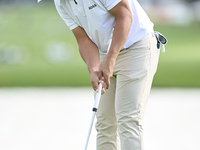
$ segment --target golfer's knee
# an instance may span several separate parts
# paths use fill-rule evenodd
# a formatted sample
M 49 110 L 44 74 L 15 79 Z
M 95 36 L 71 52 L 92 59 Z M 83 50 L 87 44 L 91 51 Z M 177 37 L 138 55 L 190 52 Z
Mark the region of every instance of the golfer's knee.
M 129 136 L 129 133 L 131 137 L 134 133 L 135 135 L 140 133 L 141 131 L 142 133 L 142 128 L 140 115 L 136 113 L 131 113 L 133 114 L 128 113 L 127 114 L 119 115 L 117 115 L 117 123 L 118 131 L 120 135 L 126 134 L 126 136 Z
M 108 135 L 111 133 L 115 133 L 117 131 L 117 127 L 116 123 L 112 123 L 100 121 L 97 121 L 95 126 L 97 131 L 98 132 L 102 132 L 100 133 L 104 134 L 108 133 Z

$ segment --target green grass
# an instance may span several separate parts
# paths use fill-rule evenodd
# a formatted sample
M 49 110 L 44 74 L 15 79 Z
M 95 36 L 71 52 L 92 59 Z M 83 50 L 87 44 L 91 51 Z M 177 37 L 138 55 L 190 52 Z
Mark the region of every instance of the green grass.
M 179 27 L 181 26 L 155 26 L 155 29 L 160 31 L 167 37 L 169 42 L 166 46 L 166 53 L 160 55 L 160 60 L 157 73 L 155 77 L 153 85 L 156 86 L 169 87 L 173 86 L 174 87 L 200 87 L 200 32 L 200 25 L 196 24 L 192 24 L 194 25 Z
M 39 4 L 19 6 L 14 5 L 0 6 L 0 58 L 4 47 L 15 46 L 20 48 L 23 53 L 24 59 L 23 61 L 19 63 L 9 64 L 5 62 L 0 62 L 0 86 L 86 86 L 90 85 L 89 73 L 84 63 L 79 55 L 76 41 L 71 32 L 57 13 L 53 4 L 48 5 L 45 3 L 39 3 Z M 153 86 L 160 87 L 200 87 L 200 25 L 196 24 L 188 26 L 165 26 L 155 25 L 155 29 L 161 32 L 167 37 L 169 42 L 166 47 L 166 53 L 161 53 L 158 69 L 154 79 Z M 55 42 L 64 43 L 68 45 L 72 45 L 72 49 L 68 50 L 74 53 L 73 58 L 67 61 L 56 63 L 49 62 L 44 55 L 46 48 L 49 43 L 57 43 Z

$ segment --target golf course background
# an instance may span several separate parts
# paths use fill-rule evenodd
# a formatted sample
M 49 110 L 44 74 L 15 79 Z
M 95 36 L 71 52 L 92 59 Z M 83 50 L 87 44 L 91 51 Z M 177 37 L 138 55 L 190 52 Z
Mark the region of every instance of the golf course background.
M 77 43 L 71 32 L 57 13 L 53 3 L 38 3 L 40 4 L 12 5 L 0 5 L 0 87 L 25 86 L 90 86 L 90 77 L 86 66 L 79 55 Z M 160 32 L 166 36 L 168 40 L 168 44 L 166 46 L 166 52 L 160 54 L 159 66 L 153 82 L 153 87 L 200 87 L 200 24 L 194 23 L 187 26 L 181 26 L 163 25 L 155 24 L 155 30 Z

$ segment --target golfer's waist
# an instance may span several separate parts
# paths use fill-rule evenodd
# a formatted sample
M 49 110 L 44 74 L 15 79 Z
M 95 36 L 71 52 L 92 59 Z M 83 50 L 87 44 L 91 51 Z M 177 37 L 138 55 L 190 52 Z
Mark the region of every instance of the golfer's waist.
M 152 32 L 145 37 L 141 39 L 130 44 L 126 47 L 124 45 L 120 50 L 120 52 L 125 51 L 123 50 L 127 50 L 131 47 L 135 45 L 133 44 L 135 44 L 143 40 L 144 40 L 149 37 L 155 34 L 153 33 L 155 32 Z M 107 54 L 107 50 L 105 49 L 99 49 L 100 54 Z
M 99 50 L 100 54 L 107 54 L 107 50 Z M 127 48 L 122 48 L 119 52 L 129 49 Z

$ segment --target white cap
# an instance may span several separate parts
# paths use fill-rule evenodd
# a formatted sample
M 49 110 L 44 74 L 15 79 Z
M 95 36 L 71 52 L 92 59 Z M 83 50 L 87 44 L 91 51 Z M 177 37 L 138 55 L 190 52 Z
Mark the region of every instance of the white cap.
M 36 0 L 38 1 L 38 3 L 43 0 Z

